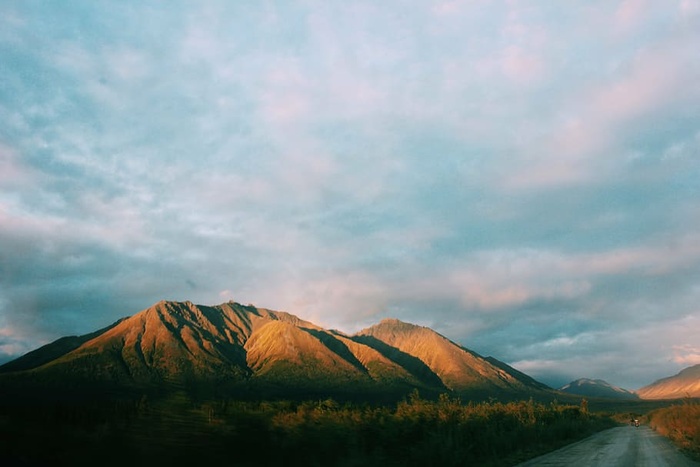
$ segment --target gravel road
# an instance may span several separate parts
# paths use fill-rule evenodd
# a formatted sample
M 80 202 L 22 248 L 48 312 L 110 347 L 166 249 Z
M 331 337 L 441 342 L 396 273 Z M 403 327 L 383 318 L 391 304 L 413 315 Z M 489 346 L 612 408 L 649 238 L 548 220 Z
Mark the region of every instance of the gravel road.
M 610 429 L 600 432 L 588 438 L 521 464 L 517 467 L 536 466 L 567 466 L 644 467 L 679 467 L 700 466 L 700 464 L 692 461 L 682 454 L 670 441 L 656 433 L 648 427 L 644 426 L 637 427 L 627 426 Z

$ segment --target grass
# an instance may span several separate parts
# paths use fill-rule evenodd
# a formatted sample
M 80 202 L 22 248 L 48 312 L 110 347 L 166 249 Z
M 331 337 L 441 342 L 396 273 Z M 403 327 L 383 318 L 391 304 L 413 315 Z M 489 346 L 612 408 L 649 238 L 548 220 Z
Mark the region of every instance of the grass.
M 654 430 L 670 439 L 679 447 L 691 457 L 696 460 L 700 460 L 700 401 L 696 400 L 686 399 L 683 403 L 670 406 L 652 411 L 647 416 L 648 423 Z

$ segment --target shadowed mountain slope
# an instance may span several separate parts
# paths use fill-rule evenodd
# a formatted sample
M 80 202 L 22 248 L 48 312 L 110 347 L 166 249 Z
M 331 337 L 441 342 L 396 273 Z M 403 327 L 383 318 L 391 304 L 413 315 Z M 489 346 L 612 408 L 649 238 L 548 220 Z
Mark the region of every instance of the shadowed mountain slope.
M 546 391 L 547 387 L 495 359 L 486 359 L 429 329 L 395 320 L 386 320 L 353 336 L 334 331 L 328 331 L 288 313 L 241 305 L 233 302 L 211 307 L 185 302 L 162 301 L 135 315 L 121 320 L 102 330 L 83 336 L 60 339 L 0 367 L 6 381 L 37 381 L 41 384 L 83 381 L 125 387 L 141 387 L 170 385 L 207 387 L 225 391 L 242 390 L 255 394 L 279 393 L 335 394 L 339 392 L 376 393 L 405 393 L 415 387 L 433 393 L 448 391 L 465 394 L 479 392 L 485 395 L 519 392 Z
M 595 379 L 582 378 L 569 383 L 558 390 L 571 394 L 589 397 L 596 397 L 614 399 L 638 399 L 639 397 L 633 392 L 612 385 L 603 380 Z
M 651 384 L 639 389 L 637 392 L 642 399 L 678 399 L 688 397 L 700 397 L 700 363 L 683 370 L 676 375 L 658 380 Z

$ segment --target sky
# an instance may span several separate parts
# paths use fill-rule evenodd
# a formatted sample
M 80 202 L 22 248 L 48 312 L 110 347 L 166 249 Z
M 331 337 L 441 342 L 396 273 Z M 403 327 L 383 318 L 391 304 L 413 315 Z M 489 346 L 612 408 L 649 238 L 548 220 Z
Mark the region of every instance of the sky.
M 491 355 L 556 388 L 579 377 L 598 378 L 632 390 L 700 362 L 700 0 L 442 1 L 53 1 L 9 0 L 0 5 L 0 363 L 64 336 L 86 334 L 165 299 L 212 305 L 230 301 L 289 312 L 324 327 L 352 333 L 390 316 L 428 327 L 485 356 Z

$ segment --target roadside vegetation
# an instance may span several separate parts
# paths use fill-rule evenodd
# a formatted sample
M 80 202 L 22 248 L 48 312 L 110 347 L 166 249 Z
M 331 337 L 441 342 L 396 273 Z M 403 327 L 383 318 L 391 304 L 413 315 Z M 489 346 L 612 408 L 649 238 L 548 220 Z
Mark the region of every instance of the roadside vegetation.
M 149 463 L 223 461 L 237 465 L 376 466 L 461 465 L 509 466 L 616 424 L 609 418 L 589 413 L 586 405 L 545 404 L 532 401 L 466 403 L 444 394 L 437 400 L 425 400 L 415 393 L 392 405 L 342 404 L 330 399 L 307 402 L 281 401 L 251 402 L 224 400 L 194 403 L 182 395 L 152 400 L 145 396 L 138 399 L 37 409 L 0 413 L 0 434 L 6 446 L 1 447 L 19 464 L 83 465 L 94 464 L 96 458 L 104 465 L 145 465 Z
M 700 460 L 700 401 L 688 399 L 681 404 L 655 410 L 651 412 L 647 415 L 648 423 L 654 430 L 670 439 L 691 457 L 696 460 Z

